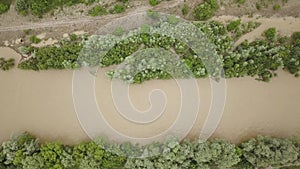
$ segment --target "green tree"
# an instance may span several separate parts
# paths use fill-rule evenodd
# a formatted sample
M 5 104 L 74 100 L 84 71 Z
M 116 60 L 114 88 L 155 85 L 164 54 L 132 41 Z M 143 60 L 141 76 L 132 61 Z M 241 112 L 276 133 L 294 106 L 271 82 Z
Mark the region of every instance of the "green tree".
M 195 19 L 198 20 L 205 20 L 209 19 L 214 16 L 214 15 L 218 8 L 218 5 L 216 0 L 205 0 L 204 2 L 199 4 L 194 8 L 193 13 Z
M 10 5 L 5 4 L 0 2 L 0 14 L 5 13 L 7 10 L 8 12 L 9 6 Z

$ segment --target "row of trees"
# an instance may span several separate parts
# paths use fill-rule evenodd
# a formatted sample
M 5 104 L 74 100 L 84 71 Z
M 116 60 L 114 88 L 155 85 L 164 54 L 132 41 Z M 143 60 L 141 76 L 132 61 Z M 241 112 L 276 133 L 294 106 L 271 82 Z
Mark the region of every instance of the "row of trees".
M 128 168 L 129 169 L 138 169 L 142 168 L 153 169 L 161 168 L 162 169 L 180 169 L 184 168 L 189 169 L 208 169 L 212 167 L 244 169 L 263 168 L 270 166 L 278 168 L 300 167 L 300 140 L 296 138 L 273 138 L 264 136 L 260 136 L 236 145 L 223 140 L 212 140 L 208 141 L 194 140 L 185 140 L 180 142 L 173 138 L 168 139 L 162 143 L 154 143 L 144 146 L 133 145 L 129 143 L 123 143 L 119 144 L 110 142 L 102 138 L 98 138 L 93 141 L 84 142 L 74 146 L 70 146 L 64 145 L 58 142 L 51 142 L 43 144 L 39 143 L 38 139 L 28 133 L 24 133 L 13 137 L 9 140 L 1 144 L 0 151 L 0 168 L 7 169 L 19 168 L 24 169 L 93 169 L 101 168 L 110 169 Z
M 121 63 L 129 56 L 138 50 L 150 48 L 161 48 L 174 51 L 186 65 L 196 78 L 206 77 L 210 74 L 211 75 L 219 70 L 212 70 L 209 74 L 206 67 L 203 62 L 203 56 L 210 55 L 209 57 L 213 58 L 209 49 L 203 47 L 210 41 L 216 50 L 218 58 L 215 63 L 219 63 L 225 69 L 225 78 L 241 77 L 248 76 L 255 77 L 259 80 L 268 81 L 274 76 L 276 76 L 276 70 L 283 68 L 297 76 L 300 70 L 299 41 L 298 32 L 294 33 L 293 38 L 277 36 L 275 28 L 271 28 L 265 31 L 265 39 L 260 39 L 249 43 L 246 41 L 233 49 L 234 38 L 241 35 L 234 30 L 241 30 L 237 32 L 247 33 L 260 24 L 250 22 L 241 24 L 239 20 L 231 22 L 227 25 L 215 21 L 203 22 L 194 22 L 195 26 L 204 34 L 202 38 L 206 36 L 208 40 L 203 39 L 196 49 L 204 49 L 200 53 L 201 57 L 196 53 L 194 49 L 190 49 L 187 44 L 177 39 L 156 33 L 151 33 L 150 31 L 167 33 L 175 30 L 179 35 L 190 36 L 190 29 L 173 26 L 179 24 L 176 19 L 168 17 L 166 21 L 153 27 L 146 25 L 142 26 L 139 33 L 128 33 L 132 35 L 125 38 L 122 37 L 123 31 L 116 29 L 115 32 L 117 36 L 112 35 L 100 36 L 92 36 L 82 42 L 75 39 L 72 41 L 63 41 L 57 46 L 51 46 L 39 48 L 31 48 L 32 58 L 19 64 L 19 68 L 26 69 L 40 70 L 53 69 L 68 69 L 77 68 L 82 64 L 90 66 L 99 66 L 104 67 Z M 128 62 L 127 70 L 123 69 L 120 73 L 112 71 L 107 74 L 111 77 L 126 79 L 133 83 L 140 83 L 146 80 L 155 79 L 165 79 L 170 78 L 169 72 L 159 69 L 150 68 L 134 75 L 130 74 L 135 67 L 146 67 L 140 64 L 151 65 L 152 63 L 145 64 L 140 62 L 136 65 L 132 65 Z

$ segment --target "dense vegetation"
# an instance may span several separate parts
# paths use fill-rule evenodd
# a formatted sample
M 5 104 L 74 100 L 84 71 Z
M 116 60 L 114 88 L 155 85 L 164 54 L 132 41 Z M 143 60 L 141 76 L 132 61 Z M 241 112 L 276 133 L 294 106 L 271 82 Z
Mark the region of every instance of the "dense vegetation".
M 207 20 L 214 16 L 214 15 L 218 8 L 218 5 L 217 0 L 204 0 L 204 2 L 197 5 L 193 10 L 193 15 L 195 20 Z
M 14 68 L 15 63 L 15 59 L 10 58 L 12 59 L 6 59 L 1 57 L 0 60 L 0 69 L 4 71 L 6 71 L 12 68 L 13 66 Z
M 131 32 L 125 39 L 122 37 L 123 31 L 121 27 L 116 28 L 113 35 L 107 35 L 99 39 L 98 35 L 84 39 L 82 43 L 80 39 L 70 40 L 64 40 L 57 46 L 34 48 L 30 47 L 26 52 L 32 54 L 32 58 L 19 64 L 19 68 L 26 69 L 40 70 L 53 69 L 64 69 L 77 68 L 82 64 L 90 66 L 99 66 L 104 67 L 125 62 L 128 67 L 115 71 L 108 72 L 108 76 L 112 78 L 119 78 L 131 83 L 140 83 L 146 80 L 155 79 L 166 79 L 171 78 L 170 74 L 157 67 L 152 67 L 149 65 L 157 65 L 160 61 L 156 61 L 152 63 L 139 63 L 130 66 L 135 60 L 127 57 L 140 49 L 153 48 L 160 48 L 174 51 L 192 72 L 193 76 L 197 78 L 206 77 L 213 74 L 213 70 L 209 73 L 202 60 L 203 58 L 197 57 L 195 51 L 189 48 L 187 44 L 171 37 L 155 33 L 163 31 L 167 32 L 173 29 L 182 35 L 189 35 L 190 31 L 186 29 L 177 30 L 178 18 L 174 17 L 168 17 L 166 22 L 156 25 L 150 29 L 150 25 L 143 25 L 138 33 Z M 299 45 L 299 33 L 295 33 L 292 39 L 287 37 L 281 37 L 276 35 L 276 29 L 272 28 L 265 31 L 265 39 L 260 39 L 250 43 L 246 41 L 234 48 L 233 45 L 235 40 L 243 34 L 251 31 L 259 25 L 259 23 L 251 22 L 243 23 L 239 20 L 235 20 L 225 25 L 219 22 L 214 21 L 204 22 L 194 22 L 194 25 L 205 34 L 215 47 L 217 54 L 221 59 L 217 62 L 222 62 L 226 78 L 250 76 L 255 77 L 259 80 L 268 81 L 274 76 L 276 76 L 276 70 L 283 68 L 298 77 L 300 68 Z M 133 66 L 144 67 L 139 74 L 131 75 Z M 150 16 L 156 17 L 155 13 Z
M 0 15 L 8 11 L 13 0 L 0 0 Z
M 5 13 L 7 10 L 8 12 L 9 6 L 10 5 L 5 4 L 0 2 L 0 14 Z
M 23 54 L 29 54 L 32 56 L 30 59 L 19 64 L 18 67 L 22 69 L 40 70 L 55 69 L 71 69 L 78 68 L 79 66 L 77 62 L 78 55 L 82 48 L 81 44 L 77 36 L 72 35 L 70 36 L 70 40 L 64 40 L 60 42 L 57 46 L 50 46 L 38 48 L 30 47 L 25 47 L 19 48 L 19 52 Z
M 97 0 L 53 0 L 16 0 L 15 8 L 18 13 L 23 15 L 27 15 L 29 12 L 33 15 L 39 17 L 41 17 L 46 13 L 54 9 L 58 8 L 63 9 L 64 6 L 69 6 L 81 3 L 87 4 L 87 5 L 97 1 Z
M 0 149 L 0 169 L 13 169 L 17 168 L 26 169 L 93 169 L 101 168 L 106 169 L 117 169 L 121 168 L 136 169 L 142 168 L 153 169 L 159 168 L 164 169 L 186 168 L 187 169 L 208 169 L 215 166 L 222 168 L 251 169 L 256 167 L 261 168 L 272 166 L 277 168 L 300 167 L 300 140 L 296 138 L 291 138 L 287 139 L 281 138 L 273 138 L 264 136 L 260 136 L 244 142 L 239 145 L 235 145 L 223 140 L 213 140 L 204 142 L 200 140 L 187 140 L 180 142 L 173 138 L 168 139 L 165 143 L 153 143 L 142 147 L 128 143 L 117 144 L 115 143 L 110 143 L 104 139 L 98 138 L 93 141 L 88 142 L 84 142 L 74 146 L 70 146 L 64 145 L 58 142 L 53 142 L 42 144 L 33 136 L 27 133 L 12 137 L 12 139 L 3 143 Z M 133 158 L 141 156 L 145 158 Z
M 103 7 L 98 5 L 96 6 L 95 6 L 88 11 L 88 14 L 92 16 L 100 16 L 104 15 L 108 13 L 106 9 Z

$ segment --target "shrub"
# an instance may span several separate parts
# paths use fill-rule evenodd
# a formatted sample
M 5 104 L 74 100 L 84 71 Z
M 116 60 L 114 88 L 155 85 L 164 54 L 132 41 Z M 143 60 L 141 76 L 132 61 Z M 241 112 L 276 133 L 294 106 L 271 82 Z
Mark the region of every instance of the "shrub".
M 246 0 L 237 0 L 237 3 L 240 4 L 244 4 Z
M 281 6 L 279 4 L 275 4 L 273 7 L 273 10 L 277 11 L 281 9 Z
M 291 37 L 291 42 L 292 44 L 296 44 L 298 40 L 299 42 L 300 38 L 300 32 L 294 32 Z
M 271 41 L 275 40 L 276 36 L 276 28 L 270 28 L 266 30 L 265 30 L 263 34 L 267 39 Z
M 240 145 L 235 145 L 223 140 L 212 140 L 208 141 L 196 140 L 192 141 L 188 140 L 184 140 L 180 143 L 177 139 L 171 138 L 162 143 L 154 142 L 144 146 L 133 145 L 129 143 L 114 143 L 106 141 L 101 138 L 96 138 L 94 141 L 84 142 L 74 146 L 67 146 L 57 142 L 47 143 L 41 146 L 34 137 L 27 133 L 2 143 L 0 150 L 0 168 L 11 169 L 17 168 L 30 169 L 71 169 L 75 168 L 82 169 L 90 169 L 99 168 L 108 169 L 123 168 L 127 169 L 150 168 L 162 168 L 166 169 L 181 168 L 191 168 L 208 169 L 212 167 L 241 169 L 264 168 L 270 166 L 278 168 L 299 168 L 300 164 L 300 142 L 299 138 L 281 139 L 283 138 L 273 138 L 264 136 L 260 136 L 241 143 Z M 138 156 L 145 155 L 145 158 L 126 158 L 132 155 Z
M 5 13 L 7 10 L 8 12 L 9 6 L 10 5 L 5 4 L 0 2 L 0 14 Z
M 292 141 L 288 139 L 281 139 L 273 138 L 262 136 L 258 136 L 257 138 L 249 140 L 249 141 L 242 143 L 241 147 L 243 152 L 243 155 L 247 161 L 251 163 L 253 167 L 264 168 L 268 167 L 269 166 L 278 167 L 278 168 L 286 166 L 293 166 L 294 162 L 298 159 L 299 153 L 299 151 Z
M 189 6 L 186 4 L 184 4 L 181 10 L 181 11 L 183 15 L 187 15 L 189 11 Z
M 236 30 L 241 24 L 241 19 L 237 19 L 239 20 L 231 21 L 227 26 L 227 30 L 230 31 Z
M 205 0 L 203 3 L 199 4 L 194 8 L 193 13 L 195 19 L 198 20 L 205 20 L 209 19 L 214 16 L 215 13 L 218 8 L 217 1 L 215 0 Z
M 15 9 L 19 14 L 23 15 L 27 15 L 29 7 L 29 5 L 26 0 L 16 0 L 15 5 Z
M 88 14 L 92 16 L 101 16 L 107 14 L 107 10 L 104 8 L 98 5 L 94 7 L 88 11 Z
M 149 0 L 149 4 L 152 6 L 154 6 L 160 3 L 160 0 Z
M 256 8 L 257 10 L 261 10 L 262 9 L 262 5 L 260 3 L 256 2 Z
M 38 0 L 31 0 L 30 3 L 30 12 L 33 13 L 31 14 L 40 18 L 44 15 L 42 14 L 49 12 L 51 8 L 51 5 L 49 1 L 47 0 L 42 1 Z
M 121 36 L 123 34 L 123 30 L 122 27 L 117 27 L 114 31 L 114 35 L 119 36 Z
M 31 43 L 35 43 L 36 44 L 40 42 L 41 42 L 41 38 L 40 40 L 37 36 L 33 35 L 29 37 L 31 38 L 29 39 Z
M 13 66 L 14 68 L 15 62 L 14 58 L 13 60 L 12 58 L 7 60 L 3 58 L 0 58 L 0 69 L 4 71 L 6 71 L 12 68 Z
M 114 4 L 113 13 L 121 13 L 125 11 L 125 9 L 123 5 L 116 4 L 115 6 Z

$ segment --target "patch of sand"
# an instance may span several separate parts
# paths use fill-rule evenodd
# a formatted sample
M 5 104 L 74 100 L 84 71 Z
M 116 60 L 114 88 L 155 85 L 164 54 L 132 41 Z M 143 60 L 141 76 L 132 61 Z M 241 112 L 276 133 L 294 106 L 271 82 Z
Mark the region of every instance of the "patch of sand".
M 42 47 L 56 44 L 57 42 L 58 44 L 58 40 L 50 38 L 46 40 L 43 40 L 37 44 L 31 44 L 31 46 L 36 47 Z

